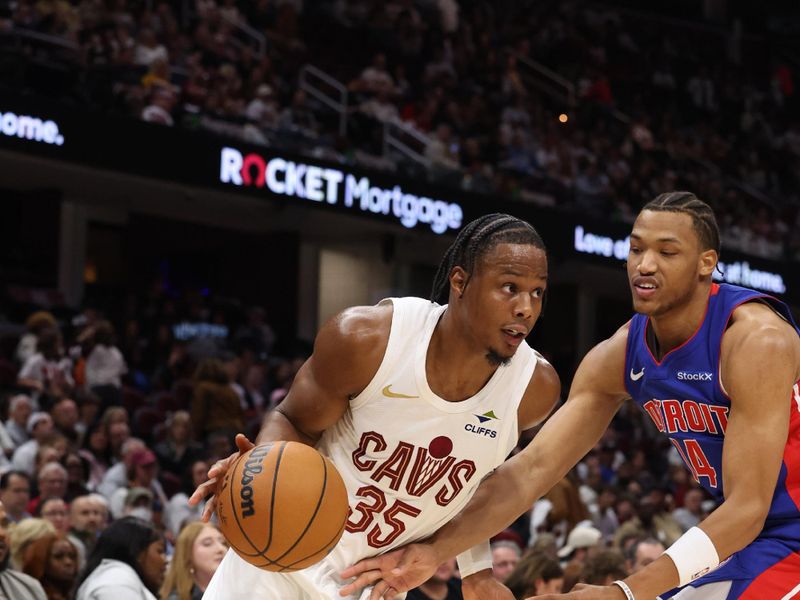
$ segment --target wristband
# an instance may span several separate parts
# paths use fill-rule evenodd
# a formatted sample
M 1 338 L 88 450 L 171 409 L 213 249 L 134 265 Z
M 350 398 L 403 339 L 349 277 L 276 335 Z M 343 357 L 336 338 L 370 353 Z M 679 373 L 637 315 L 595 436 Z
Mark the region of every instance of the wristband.
M 679 574 L 679 586 L 683 586 L 699 578 L 719 566 L 720 560 L 716 549 L 712 541 L 704 531 L 697 527 L 692 527 L 671 546 L 665 552 L 673 561 Z
M 462 579 L 479 571 L 492 568 L 493 564 L 491 549 L 488 540 L 458 555 L 457 560 Z
M 626 597 L 626 600 L 636 600 L 630 588 L 623 580 L 617 580 L 612 583 L 617 586 L 622 590 Z

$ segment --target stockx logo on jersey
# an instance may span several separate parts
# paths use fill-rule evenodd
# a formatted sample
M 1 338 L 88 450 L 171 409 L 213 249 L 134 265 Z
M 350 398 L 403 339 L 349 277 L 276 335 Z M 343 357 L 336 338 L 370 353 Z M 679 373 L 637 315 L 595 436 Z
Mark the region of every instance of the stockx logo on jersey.
M 497 438 L 497 431 L 486 426 L 483 426 L 490 422 L 500 419 L 494 414 L 491 410 L 481 415 L 473 415 L 479 420 L 479 425 L 472 423 L 465 424 L 465 430 L 474 434 L 493 438 Z

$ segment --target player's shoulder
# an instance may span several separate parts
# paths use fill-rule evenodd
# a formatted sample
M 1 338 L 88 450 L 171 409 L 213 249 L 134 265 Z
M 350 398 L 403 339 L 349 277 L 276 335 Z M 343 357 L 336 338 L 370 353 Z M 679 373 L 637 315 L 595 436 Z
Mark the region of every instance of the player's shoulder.
M 763 302 L 753 301 L 738 306 L 731 315 L 730 325 L 723 335 L 722 346 L 723 355 L 742 352 L 747 354 L 765 352 L 774 355 L 783 355 L 786 351 L 800 358 L 800 337 L 794 326 L 772 308 Z
M 382 341 L 388 340 L 394 308 L 392 302 L 382 302 L 373 306 L 357 306 L 346 308 L 327 321 L 320 330 L 317 336 L 317 344 L 322 343 L 342 344 L 349 349 L 360 347 L 369 348 Z

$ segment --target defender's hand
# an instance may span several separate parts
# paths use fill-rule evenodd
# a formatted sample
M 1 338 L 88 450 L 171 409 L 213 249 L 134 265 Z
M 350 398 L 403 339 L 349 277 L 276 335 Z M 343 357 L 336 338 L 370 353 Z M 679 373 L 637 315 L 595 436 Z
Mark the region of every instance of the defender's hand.
M 207 501 L 201 518 L 203 522 L 208 522 L 216 507 L 217 495 L 221 483 L 230 466 L 235 462 L 237 458 L 255 446 L 244 434 L 237 434 L 235 438 L 235 442 L 239 451 L 232 454 L 227 458 L 217 461 L 208 471 L 209 480 L 198 486 L 188 501 L 190 506 L 194 506 L 198 504 L 210 494 L 214 494 Z
M 462 580 L 462 591 L 464 600 L 514 600 L 514 596 L 508 588 L 494 578 L 491 570 L 484 570 L 467 577 Z
M 343 587 L 339 592 L 342 597 L 352 594 L 367 586 L 374 584 L 369 600 L 394 599 L 398 594 L 419 586 L 433 575 L 441 562 L 428 544 L 413 544 L 383 555 L 363 560 L 341 572 L 341 577 L 345 579 L 356 577 L 355 581 Z

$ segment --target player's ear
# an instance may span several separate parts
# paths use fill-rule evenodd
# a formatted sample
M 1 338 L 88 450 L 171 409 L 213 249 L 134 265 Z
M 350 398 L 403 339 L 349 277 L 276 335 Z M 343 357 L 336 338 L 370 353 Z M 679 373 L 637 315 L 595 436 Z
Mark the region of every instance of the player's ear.
M 718 255 L 716 251 L 712 249 L 703 252 L 700 256 L 700 274 L 705 277 L 712 275 L 717 264 L 718 260 Z
M 451 270 L 449 279 L 450 279 L 451 290 L 456 293 L 458 297 L 462 297 L 469 278 L 468 274 L 461 266 L 456 266 Z

